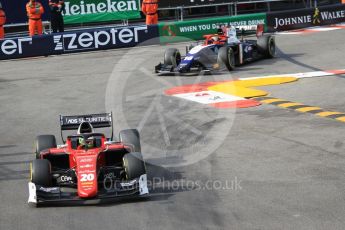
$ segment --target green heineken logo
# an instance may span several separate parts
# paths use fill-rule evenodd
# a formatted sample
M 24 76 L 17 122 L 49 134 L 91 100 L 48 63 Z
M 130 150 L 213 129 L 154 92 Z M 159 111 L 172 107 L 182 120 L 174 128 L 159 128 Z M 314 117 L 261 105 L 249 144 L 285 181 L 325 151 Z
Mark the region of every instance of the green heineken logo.
M 140 0 L 65 0 L 65 7 L 64 20 L 66 24 L 82 23 L 93 22 L 98 22 L 120 20 L 125 20 L 137 18 L 140 18 Z

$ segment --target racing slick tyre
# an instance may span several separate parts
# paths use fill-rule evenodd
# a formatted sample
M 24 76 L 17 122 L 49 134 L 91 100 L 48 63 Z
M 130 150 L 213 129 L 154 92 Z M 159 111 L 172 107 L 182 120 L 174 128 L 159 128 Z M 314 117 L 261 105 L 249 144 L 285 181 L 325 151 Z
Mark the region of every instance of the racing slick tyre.
M 263 36 L 258 38 L 257 43 L 257 45 L 259 53 L 263 54 L 265 58 L 273 58 L 275 55 L 276 49 L 275 44 L 275 40 L 273 36 L 269 35 L 265 35 Z
M 35 151 L 36 159 L 40 159 L 40 152 L 44 150 L 52 148 L 56 148 L 57 147 L 56 140 L 54 135 L 39 135 L 41 136 L 37 136 L 35 142 Z
M 140 135 L 137 129 L 126 129 L 128 130 L 124 130 L 120 131 L 119 136 L 120 141 L 123 143 L 132 147 L 132 151 L 135 152 L 141 152 Z
M 167 65 L 173 65 L 171 66 L 176 67 L 180 64 L 181 60 L 181 55 L 178 49 L 174 48 L 170 48 L 166 50 L 164 56 L 164 64 Z
M 125 170 L 126 174 L 126 179 L 129 180 L 137 178 L 146 173 L 145 163 L 144 163 L 142 154 L 139 152 L 130 152 L 132 153 L 127 153 L 123 158 L 123 166 Z
M 31 182 L 37 185 L 40 185 L 44 187 L 48 187 L 50 186 L 52 181 L 51 170 L 51 165 L 49 161 L 45 159 L 35 159 L 30 166 L 30 172 Z
M 228 70 L 231 71 L 235 69 L 235 57 L 233 49 L 230 47 L 222 47 L 219 49 L 218 56 L 218 64 L 223 65 L 221 64 L 225 65 Z

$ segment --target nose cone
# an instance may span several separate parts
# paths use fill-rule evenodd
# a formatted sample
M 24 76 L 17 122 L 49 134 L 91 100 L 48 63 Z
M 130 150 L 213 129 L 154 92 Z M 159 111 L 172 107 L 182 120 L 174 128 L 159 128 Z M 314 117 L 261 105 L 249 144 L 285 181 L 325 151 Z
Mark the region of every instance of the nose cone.
M 78 196 L 81 198 L 92 198 L 96 196 L 97 195 L 97 191 L 93 190 L 91 191 L 79 190 L 78 192 Z
M 84 156 L 78 156 L 76 159 L 77 164 L 78 182 L 78 196 L 82 198 L 91 198 L 96 196 L 98 192 L 97 174 L 96 169 L 97 171 L 97 155 L 88 155 Z
M 184 58 L 178 66 L 178 71 L 181 72 L 188 72 L 190 69 L 193 63 L 194 59 L 194 57 L 192 56 L 188 56 Z
M 189 66 L 186 64 L 180 64 L 178 67 L 178 71 L 181 72 L 187 72 L 189 70 Z

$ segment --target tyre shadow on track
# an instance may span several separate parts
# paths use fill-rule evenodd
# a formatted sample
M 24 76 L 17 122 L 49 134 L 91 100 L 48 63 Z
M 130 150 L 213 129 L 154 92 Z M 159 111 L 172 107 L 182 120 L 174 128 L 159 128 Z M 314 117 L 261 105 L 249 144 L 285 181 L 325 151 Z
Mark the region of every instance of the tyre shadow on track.
M 17 153 L 9 153 L 1 154 L 0 152 L 0 181 L 20 180 L 27 179 L 28 179 L 29 171 L 29 162 L 31 161 L 21 161 L 3 159 L 8 157 L 10 158 L 17 157 L 19 158 L 24 157 L 27 155 L 32 155 L 32 153 L 24 152 L 19 152 Z M 0 150 L 2 148 L 8 148 L 13 146 L 0 146 Z
M 120 200 L 120 201 L 104 204 L 100 204 L 97 206 L 110 206 L 123 204 L 128 203 L 148 202 L 159 201 L 164 201 L 168 200 L 172 197 L 177 193 L 184 192 L 189 192 L 195 189 L 190 188 L 186 188 L 186 187 L 174 182 L 177 182 L 184 179 L 183 175 L 184 173 L 171 168 L 167 168 L 147 163 L 146 164 L 148 178 L 147 179 L 148 181 L 149 195 L 144 197 L 126 198 Z M 169 187 L 165 185 L 170 184 Z
M 13 160 L 13 158 L 19 159 L 24 158 L 28 155 L 32 155 L 32 153 L 28 152 L 12 152 L 11 150 L 7 150 L 5 149 L 10 149 L 18 146 L 16 145 L 11 144 L 7 145 L 1 145 L 0 148 L 0 181 L 4 181 L 19 180 L 28 179 L 29 171 L 29 161 L 23 161 Z
M 176 194 L 176 193 L 192 191 L 194 189 L 184 187 L 177 183 L 173 183 L 185 179 L 183 176 L 184 173 L 175 169 L 171 168 L 167 168 L 160 166 L 147 163 L 146 162 L 147 173 L 148 177 L 148 181 L 149 195 L 144 197 L 129 198 L 121 199 L 121 201 L 107 204 L 102 204 L 99 206 L 109 206 L 122 204 L 127 203 L 147 202 L 164 201 L 168 200 Z M 170 187 L 165 185 L 170 184 Z
M 4 181 L 19 180 L 27 180 L 29 177 L 29 170 L 21 170 L 17 171 L 6 168 L 7 169 L 1 168 L 0 169 L 0 181 Z
M 306 68 L 316 71 L 320 71 L 322 69 L 317 68 L 301 62 L 298 61 L 294 58 L 304 56 L 304 53 L 293 53 L 289 54 L 282 51 L 281 49 L 277 48 L 277 56 L 287 61 L 292 63 L 293 64 Z
M 7 148 L 17 147 L 15 146 L 17 145 L 2 145 L 1 147 L 0 145 L 0 149 Z M 1 155 L 0 154 L 0 156 L 1 156 Z
M 264 64 L 268 62 L 270 64 L 274 64 L 279 61 L 280 58 L 284 59 L 292 63 L 309 68 L 314 69 L 316 69 L 315 68 L 304 64 L 297 61 L 293 58 L 302 56 L 305 54 L 287 54 L 282 51 L 278 49 L 277 50 L 277 56 L 274 58 L 263 59 L 247 63 L 242 64 L 238 66 L 233 70 L 231 71 L 226 70 L 228 69 L 217 70 L 219 71 L 205 72 L 201 72 L 179 73 L 175 72 L 158 75 L 158 77 L 184 77 L 189 78 L 187 77 L 208 76 L 221 76 L 228 75 L 232 73 L 240 72 L 245 71 L 251 71 L 260 70 L 264 69 L 260 67 L 256 67 L 255 64 Z
M 148 187 L 151 194 L 174 194 L 182 192 L 188 192 L 194 190 L 193 186 L 186 186 L 182 183 L 187 180 L 184 176 L 184 172 L 179 171 L 175 168 L 167 168 L 160 166 L 155 165 L 146 163 L 147 167 L 148 181 Z

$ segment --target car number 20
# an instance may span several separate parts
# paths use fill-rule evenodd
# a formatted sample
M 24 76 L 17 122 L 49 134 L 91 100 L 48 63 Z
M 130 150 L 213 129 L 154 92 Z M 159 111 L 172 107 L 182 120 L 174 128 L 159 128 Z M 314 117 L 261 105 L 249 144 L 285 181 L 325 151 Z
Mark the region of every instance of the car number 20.
M 80 181 L 83 182 L 89 181 L 93 181 L 95 177 L 94 174 L 81 174 L 81 178 Z

